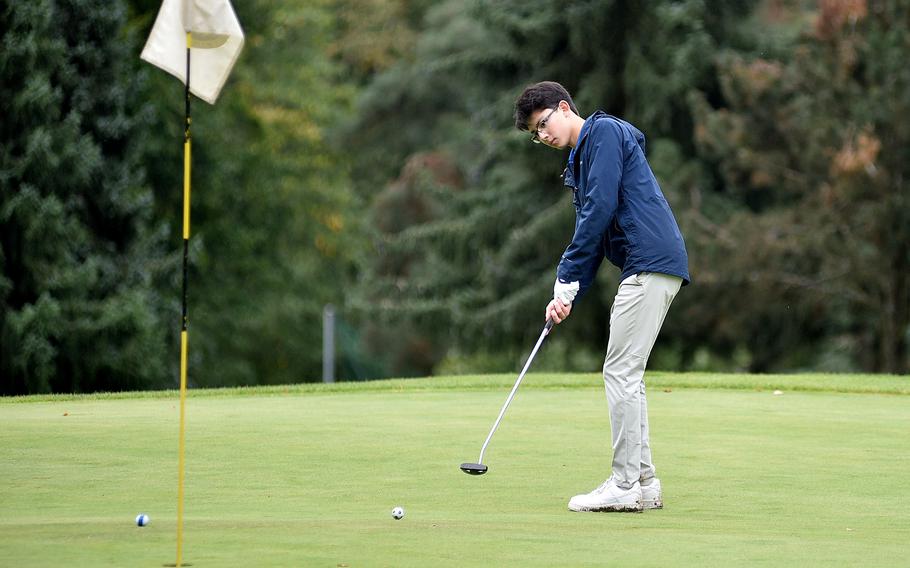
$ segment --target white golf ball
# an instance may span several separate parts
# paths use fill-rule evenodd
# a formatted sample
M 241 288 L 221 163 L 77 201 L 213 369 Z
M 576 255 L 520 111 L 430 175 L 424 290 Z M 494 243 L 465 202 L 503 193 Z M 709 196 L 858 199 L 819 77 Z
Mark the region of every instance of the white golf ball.
M 139 514 L 136 518 L 136 525 L 140 527 L 143 527 L 149 524 L 150 520 L 149 516 L 146 514 Z
M 403 518 L 405 514 L 405 512 L 403 508 L 399 506 L 395 506 L 392 511 L 392 515 L 394 519 L 399 520 Z

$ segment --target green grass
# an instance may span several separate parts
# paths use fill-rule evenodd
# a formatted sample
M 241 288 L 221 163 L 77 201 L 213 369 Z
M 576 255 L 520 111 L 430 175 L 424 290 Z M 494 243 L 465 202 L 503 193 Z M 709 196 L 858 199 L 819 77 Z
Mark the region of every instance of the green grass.
M 462 461 L 473 461 L 515 378 L 509 375 L 206 391 L 193 391 L 188 402 L 184 561 L 195 566 L 725 566 L 906 566 L 910 539 L 910 388 L 908 377 L 837 375 L 754 376 L 649 373 L 649 400 L 654 453 L 667 508 L 640 514 L 576 514 L 565 509 L 568 497 L 597 486 L 610 470 L 609 423 L 602 387 L 596 375 L 528 375 L 487 453 L 488 475 L 471 478 L 457 468 Z M 7 566 L 158 566 L 175 561 L 178 400 L 173 392 L 0 399 L 0 564 Z M 132 523 L 139 511 L 151 515 L 151 525 L 140 529 Z M 403 505 L 408 515 L 399 522 L 389 516 L 394 505 Z

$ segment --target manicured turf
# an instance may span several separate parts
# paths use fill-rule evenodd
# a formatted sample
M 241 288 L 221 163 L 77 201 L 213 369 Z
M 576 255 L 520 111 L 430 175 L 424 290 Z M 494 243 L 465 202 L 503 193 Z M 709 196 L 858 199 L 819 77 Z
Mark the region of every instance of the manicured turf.
M 577 514 L 565 509 L 569 496 L 598 486 L 609 470 L 609 422 L 603 392 L 597 375 L 528 375 L 487 453 L 488 475 L 473 478 L 457 469 L 462 461 L 473 461 L 515 377 L 499 376 L 193 392 L 188 404 L 184 561 L 195 566 L 725 566 L 907 566 L 910 547 L 910 400 L 907 377 L 845 376 L 651 375 L 649 396 L 654 453 L 667 508 L 640 514 Z M 177 400 L 174 392 L 134 395 L 0 399 L 0 566 L 160 566 L 175 560 L 177 441 Z M 149 527 L 136 528 L 133 518 L 142 511 L 152 516 Z M 395 522 L 389 513 L 396 504 L 406 508 L 406 518 Z

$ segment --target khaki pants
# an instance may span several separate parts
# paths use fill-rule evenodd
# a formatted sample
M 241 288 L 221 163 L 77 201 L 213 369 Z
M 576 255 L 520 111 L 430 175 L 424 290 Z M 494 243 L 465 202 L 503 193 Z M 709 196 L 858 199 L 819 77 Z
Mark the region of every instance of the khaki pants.
M 617 486 L 628 489 L 638 480 L 647 481 L 655 476 L 650 449 L 647 406 L 645 391 L 644 374 L 648 358 L 669 308 L 682 283 L 680 278 L 657 273 L 644 272 L 624 279 L 620 284 L 611 311 L 609 342 L 603 372 L 611 422 L 613 455 L 612 477 Z

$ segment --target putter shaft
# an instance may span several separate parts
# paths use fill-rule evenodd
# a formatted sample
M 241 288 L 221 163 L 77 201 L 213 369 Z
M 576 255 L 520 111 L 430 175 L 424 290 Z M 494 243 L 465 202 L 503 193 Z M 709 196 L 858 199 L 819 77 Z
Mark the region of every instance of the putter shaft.
M 478 464 L 483 464 L 483 459 L 485 451 L 494 433 L 497 429 L 504 415 L 529 367 L 546 336 L 553 327 L 553 321 L 548 319 L 546 324 L 539 337 L 517 380 L 514 385 L 487 437 L 482 447 L 478 461 Z

